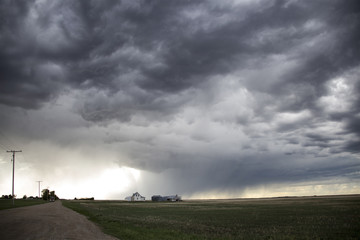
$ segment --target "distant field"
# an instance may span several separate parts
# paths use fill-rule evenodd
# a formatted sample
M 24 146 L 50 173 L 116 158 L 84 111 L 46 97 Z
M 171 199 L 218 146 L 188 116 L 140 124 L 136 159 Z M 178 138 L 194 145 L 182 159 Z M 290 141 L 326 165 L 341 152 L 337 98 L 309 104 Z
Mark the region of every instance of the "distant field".
M 46 201 L 38 199 L 15 199 L 14 204 L 15 202 L 14 206 L 12 199 L 0 199 L 0 210 L 12 208 L 27 206 L 35 205 L 40 204 L 46 203 Z
M 360 195 L 347 196 L 310 197 L 288 198 L 254 199 L 220 200 L 203 200 L 176 202 L 135 202 L 113 201 L 62 201 L 64 205 L 89 217 L 89 219 L 99 224 L 105 232 L 121 239 L 360 239 Z

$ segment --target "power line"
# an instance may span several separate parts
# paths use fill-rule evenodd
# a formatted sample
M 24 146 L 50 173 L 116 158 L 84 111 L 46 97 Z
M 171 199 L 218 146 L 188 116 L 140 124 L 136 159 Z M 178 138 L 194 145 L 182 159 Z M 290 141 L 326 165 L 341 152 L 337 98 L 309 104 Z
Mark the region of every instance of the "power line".
M 11 152 L 13 153 L 13 157 L 12 162 L 13 160 L 13 165 L 12 180 L 12 192 L 13 206 L 14 204 L 14 181 L 15 165 L 15 153 L 18 152 L 23 152 L 20 150 L 11 150 L 6 152 Z

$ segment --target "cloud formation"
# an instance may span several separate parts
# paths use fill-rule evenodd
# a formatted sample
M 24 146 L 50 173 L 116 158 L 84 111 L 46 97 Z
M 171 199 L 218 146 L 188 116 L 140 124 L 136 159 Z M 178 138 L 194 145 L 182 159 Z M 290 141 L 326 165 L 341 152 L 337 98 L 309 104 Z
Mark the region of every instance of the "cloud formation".
M 261 1 L 232 0 L 224 1 L 124 1 L 28 1 L 24 2 L 4 1 L 0 4 L 0 51 L 1 85 L 0 92 L 1 130 L 29 146 L 35 142 L 53 146 L 60 156 L 48 166 L 71 166 L 72 161 L 60 158 L 74 154 L 89 170 L 115 161 L 118 165 L 141 170 L 149 178 L 136 184 L 147 192 L 176 189 L 189 196 L 202 192 L 221 191 L 241 191 L 266 184 L 293 184 L 310 182 L 359 183 L 360 109 L 360 62 L 359 29 L 360 5 L 355 1 L 323 0 L 308 2 L 287 0 Z M 107 156 L 108 161 L 101 158 L 101 153 Z

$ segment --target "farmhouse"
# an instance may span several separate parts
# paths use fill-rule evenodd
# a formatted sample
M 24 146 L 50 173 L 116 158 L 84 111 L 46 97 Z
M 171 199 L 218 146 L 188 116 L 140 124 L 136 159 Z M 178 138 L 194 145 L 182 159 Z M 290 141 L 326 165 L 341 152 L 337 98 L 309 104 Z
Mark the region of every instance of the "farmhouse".
M 130 201 L 145 201 L 145 197 L 141 196 L 138 192 L 134 193 L 132 194 L 134 195 L 126 197 L 125 200 Z
M 152 201 L 169 201 L 173 202 L 177 201 L 181 201 L 181 196 L 176 195 L 164 196 L 159 195 L 155 195 L 153 196 L 152 197 Z

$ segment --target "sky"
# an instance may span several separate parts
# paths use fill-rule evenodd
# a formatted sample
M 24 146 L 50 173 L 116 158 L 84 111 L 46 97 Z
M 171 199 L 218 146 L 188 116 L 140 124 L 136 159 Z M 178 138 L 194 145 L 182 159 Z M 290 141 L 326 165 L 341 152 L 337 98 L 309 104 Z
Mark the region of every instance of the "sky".
M 15 193 L 18 197 L 38 195 L 38 181 L 42 181 L 40 188 L 54 189 L 60 198 L 91 197 L 98 199 L 122 199 L 137 191 L 148 199 L 153 195 L 179 194 L 185 198 L 219 198 L 293 196 L 360 193 L 360 3 L 356 0 L 318 0 L 312 1 L 290 0 L 173 0 L 65 1 L 33 0 L 25 1 L 1 0 L 0 8 L 0 195 L 11 193 L 12 173 L 12 154 L 7 150 L 23 150 L 15 156 Z

